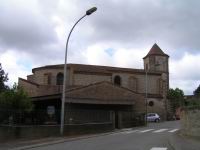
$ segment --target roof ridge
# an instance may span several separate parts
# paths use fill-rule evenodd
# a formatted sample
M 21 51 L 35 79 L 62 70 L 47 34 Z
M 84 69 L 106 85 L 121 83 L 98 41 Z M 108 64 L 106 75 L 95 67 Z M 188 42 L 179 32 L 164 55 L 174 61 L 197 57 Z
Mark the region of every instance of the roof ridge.
M 154 55 L 166 56 L 169 57 L 168 55 L 164 53 L 160 47 L 155 43 L 152 47 L 148 53 L 143 59 L 144 59 L 149 56 Z
M 107 81 L 101 81 L 99 82 L 91 83 L 91 84 L 79 87 L 67 90 L 66 91 L 66 92 L 70 92 L 76 90 L 82 89 L 92 86 L 101 84 L 106 83 L 114 86 L 115 87 L 120 88 L 126 90 L 135 94 L 140 94 L 138 92 L 132 91 L 132 90 L 125 87 L 119 86 L 117 86 L 111 82 Z
M 19 80 L 21 80 L 28 83 L 38 86 L 40 86 L 40 85 L 34 82 L 24 79 L 19 77 Z

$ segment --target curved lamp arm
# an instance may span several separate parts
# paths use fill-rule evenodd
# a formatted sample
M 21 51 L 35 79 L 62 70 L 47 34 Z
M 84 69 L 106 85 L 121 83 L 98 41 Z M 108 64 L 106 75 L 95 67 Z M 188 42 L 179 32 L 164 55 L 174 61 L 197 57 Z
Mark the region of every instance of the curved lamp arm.
M 71 34 L 76 25 L 85 17 L 88 15 L 90 15 L 98 9 L 95 7 L 92 8 L 86 11 L 86 14 L 79 19 L 73 26 L 70 31 L 67 39 L 65 53 L 64 71 L 63 88 L 62 95 L 61 110 L 61 123 L 60 130 L 60 134 L 63 135 L 64 127 L 64 120 L 65 104 L 65 96 L 66 84 L 67 68 L 67 57 L 68 45 Z

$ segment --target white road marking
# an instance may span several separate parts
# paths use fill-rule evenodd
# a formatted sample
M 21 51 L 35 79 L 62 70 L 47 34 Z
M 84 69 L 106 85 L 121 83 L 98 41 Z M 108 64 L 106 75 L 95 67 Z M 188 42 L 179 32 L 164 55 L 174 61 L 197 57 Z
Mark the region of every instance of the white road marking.
M 116 132 L 114 133 L 110 134 L 112 135 L 118 135 L 122 133 L 120 132 Z
M 180 129 L 173 129 L 175 130 L 167 131 L 172 133 L 178 131 Z
M 131 128 L 126 128 L 122 129 L 122 131 L 129 131 L 134 129 Z
M 149 150 L 167 150 L 167 148 L 165 147 L 154 147 Z
M 140 133 L 143 133 L 148 132 L 153 130 L 155 129 L 148 129 L 146 130 L 140 131 Z
M 138 132 L 140 130 L 131 130 L 133 131 L 129 131 L 121 132 L 124 134 L 128 134 Z
M 169 129 L 162 129 L 154 131 L 154 133 L 159 133 L 167 130 Z
M 122 129 L 122 132 L 111 133 L 113 134 L 111 135 L 124 134 L 139 133 L 145 133 L 151 131 L 153 132 L 151 133 L 159 133 L 169 130 L 168 132 L 172 133 L 177 131 L 181 129 L 170 129 L 172 130 L 166 129 L 153 129 L 139 130 L 138 130 L 127 129 L 123 131 Z M 154 130 L 156 131 L 153 131 Z

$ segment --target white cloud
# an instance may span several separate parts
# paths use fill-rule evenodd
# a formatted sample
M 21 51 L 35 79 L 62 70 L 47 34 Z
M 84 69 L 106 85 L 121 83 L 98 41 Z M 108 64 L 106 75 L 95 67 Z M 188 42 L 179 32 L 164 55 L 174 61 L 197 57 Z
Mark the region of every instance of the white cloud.
M 200 76 L 200 71 L 199 73 L 200 68 L 200 64 L 199 62 L 200 58 L 200 54 L 196 55 L 193 55 L 187 52 L 186 52 L 183 57 L 179 60 L 171 60 L 170 67 L 172 78 L 174 79 L 191 80 L 189 79 L 198 80 Z
M 110 66 L 108 65 L 112 66 L 113 65 L 112 61 L 112 57 L 107 54 L 104 50 L 104 49 L 108 48 L 108 47 L 101 45 L 93 45 L 89 47 L 88 48 L 85 53 L 84 51 L 83 54 L 84 58 L 85 56 L 86 63 L 90 64 L 99 65 L 107 65 Z
M 145 51 L 134 49 L 125 49 L 121 48 L 121 49 L 116 50 L 116 52 L 113 56 L 113 59 L 115 66 L 127 67 L 132 68 L 142 69 L 143 67 L 143 57 L 148 53 L 145 53 Z
M 18 77 L 27 78 L 25 77 L 29 74 L 31 74 L 32 63 L 29 59 L 29 57 L 28 55 L 24 53 L 20 53 L 20 54 L 17 52 L 12 50 L 8 50 L 8 51 L 0 55 L 0 62 L 2 63 L 2 67 L 5 72 L 9 74 L 8 75 L 9 81 L 5 84 L 9 84 L 7 85 L 12 86 L 14 82 L 16 82 L 18 81 Z M 27 63 L 23 63 L 24 61 Z M 23 62 L 22 61 L 23 59 Z
M 187 52 L 186 52 L 183 57 L 179 60 L 171 60 L 170 65 L 170 72 L 171 86 L 175 88 L 176 87 L 178 87 L 184 90 L 186 94 L 192 94 L 193 91 L 197 88 L 200 83 L 200 71 L 199 73 L 200 68 L 200 64 L 199 62 L 200 58 L 200 54 L 196 55 L 193 55 Z

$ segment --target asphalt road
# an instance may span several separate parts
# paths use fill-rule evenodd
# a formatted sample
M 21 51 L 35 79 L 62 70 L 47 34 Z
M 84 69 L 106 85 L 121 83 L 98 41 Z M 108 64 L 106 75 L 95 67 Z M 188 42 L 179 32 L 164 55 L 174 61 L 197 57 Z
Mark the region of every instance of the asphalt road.
M 147 126 L 147 127 L 122 130 L 121 132 L 117 132 L 106 135 L 83 139 L 72 141 L 65 142 L 57 144 L 33 148 L 30 150 L 174 150 L 174 149 L 170 143 L 171 138 L 179 131 L 180 127 L 179 122 L 177 121 L 172 121 L 170 122 L 156 123 L 152 123 Z

